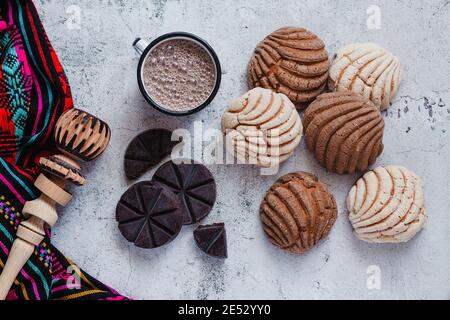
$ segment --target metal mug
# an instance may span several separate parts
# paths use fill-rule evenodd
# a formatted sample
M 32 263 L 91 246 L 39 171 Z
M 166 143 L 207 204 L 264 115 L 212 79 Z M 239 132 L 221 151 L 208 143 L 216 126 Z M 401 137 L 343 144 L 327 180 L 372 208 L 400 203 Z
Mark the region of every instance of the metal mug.
M 140 58 L 137 71 L 137 79 L 140 90 L 146 101 L 155 109 L 165 114 L 173 116 L 184 116 L 193 114 L 200 111 L 210 104 L 217 94 L 221 83 L 221 66 L 217 55 L 211 46 L 207 42 L 196 35 L 184 32 L 173 32 L 171 33 L 165 34 L 157 38 L 150 42 L 140 38 L 138 38 L 134 41 L 133 46 L 140 55 Z M 160 44 L 166 41 L 175 39 L 179 39 L 191 41 L 201 46 L 211 57 L 213 61 L 216 75 L 214 88 L 206 101 L 195 108 L 185 111 L 179 112 L 168 109 L 154 101 L 148 91 L 144 84 L 143 77 L 143 71 L 145 62 L 150 52 Z

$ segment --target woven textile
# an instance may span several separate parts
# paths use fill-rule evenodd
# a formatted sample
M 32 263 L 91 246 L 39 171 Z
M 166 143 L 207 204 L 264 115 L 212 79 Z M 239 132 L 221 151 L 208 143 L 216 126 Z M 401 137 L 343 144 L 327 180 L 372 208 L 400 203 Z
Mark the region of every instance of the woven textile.
M 32 1 L 28 0 L 1 0 L 0 5 L 0 272 L 3 268 L 16 234 L 17 226 L 23 218 L 21 211 L 25 202 L 37 198 L 40 194 L 32 184 L 37 176 L 39 158 L 54 153 L 55 149 L 52 143 L 52 130 L 58 118 L 64 111 L 73 107 L 73 103 L 68 83 L 62 67 L 48 39 Z M 126 299 L 119 294 L 82 271 L 52 245 L 50 241 L 50 233 L 48 229 L 47 235 L 20 273 L 7 299 L 29 299 L 33 300 L 50 299 Z

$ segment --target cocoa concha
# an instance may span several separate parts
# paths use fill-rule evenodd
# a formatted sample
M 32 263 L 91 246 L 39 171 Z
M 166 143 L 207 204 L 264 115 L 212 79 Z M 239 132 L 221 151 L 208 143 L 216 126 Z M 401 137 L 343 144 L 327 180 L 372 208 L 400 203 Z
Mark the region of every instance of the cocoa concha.
M 328 235 L 337 218 L 337 208 L 335 199 L 325 186 L 312 174 L 304 172 L 296 172 L 281 177 L 270 189 L 267 193 L 260 207 L 260 215 L 264 230 L 270 241 L 276 246 L 291 253 L 302 254 L 310 250 Z
M 268 35 L 256 48 L 249 64 L 248 71 L 249 86 L 252 88 L 257 87 L 261 87 L 285 94 L 298 108 L 305 107 L 307 103 L 313 101 L 317 96 L 323 92 L 326 86 L 330 64 L 324 42 L 315 34 L 303 28 L 289 27 L 284 27 Z
M 313 152 L 319 163 L 329 171 L 341 174 L 352 174 L 358 171 L 366 171 L 377 159 L 381 154 L 384 148 L 383 139 L 385 123 L 380 111 L 371 101 L 364 97 L 351 92 L 322 93 L 307 109 L 304 118 L 305 138 L 308 149 Z

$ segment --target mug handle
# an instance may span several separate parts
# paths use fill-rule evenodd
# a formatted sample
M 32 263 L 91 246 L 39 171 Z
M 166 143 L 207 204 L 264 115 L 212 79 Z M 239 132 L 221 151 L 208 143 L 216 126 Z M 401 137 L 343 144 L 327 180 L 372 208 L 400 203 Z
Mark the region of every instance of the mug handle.
M 137 38 L 133 43 L 133 46 L 137 52 L 138 52 L 140 56 L 148 46 L 149 44 L 149 42 L 141 38 Z

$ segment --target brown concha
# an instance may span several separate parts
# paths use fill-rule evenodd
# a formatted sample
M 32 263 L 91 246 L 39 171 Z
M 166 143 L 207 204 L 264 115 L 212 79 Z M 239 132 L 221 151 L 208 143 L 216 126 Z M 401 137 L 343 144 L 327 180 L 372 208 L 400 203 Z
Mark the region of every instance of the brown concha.
M 273 244 L 292 253 L 301 254 L 308 251 L 328 235 L 337 218 L 337 209 L 336 202 L 333 196 L 321 182 L 319 182 L 317 177 L 309 173 L 303 172 L 296 172 L 284 176 L 275 183 L 268 192 L 260 207 L 260 215 L 265 232 Z
M 291 101 L 295 103 L 297 107 L 303 107 L 305 103 L 313 101 L 317 96 L 323 92 L 326 86 L 330 64 L 324 42 L 313 33 L 303 28 L 285 27 L 274 32 L 268 36 L 258 45 L 250 62 L 248 70 L 249 84 L 251 88 L 256 87 L 263 87 L 287 95 Z
M 56 125 L 55 132 L 55 141 L 58 148 L 63 151 L 83 161 L 92 161 L 104 152 L 109 143 L 111 132 L 109 127 L 105 122 L 90 114 L 81 110 L 76 109 L 72 109 L 65 112 L 59 119 Z
M 308 149 L 314 153 L 317 160 L 330 172 L 335 172 L 339 174 L 352 174 L 358 171 L 365 171 L 372 165 L 381 154 L 384 148 L 383 142 L 384 126 L 384 120 L 378 108 L 368 99 L 351 92 L 322 93 L 306 110 L 304 120 L 306 142 Z

